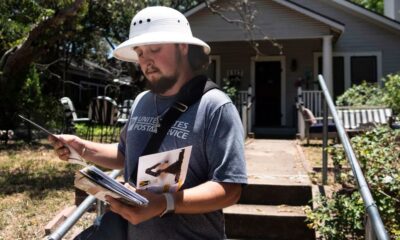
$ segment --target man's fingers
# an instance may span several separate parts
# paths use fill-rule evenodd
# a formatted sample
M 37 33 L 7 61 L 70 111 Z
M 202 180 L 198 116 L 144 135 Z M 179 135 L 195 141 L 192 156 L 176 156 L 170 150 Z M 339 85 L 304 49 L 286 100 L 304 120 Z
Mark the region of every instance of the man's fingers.
M 122 213 L 123 205 L 122 203 L 121 203 L 117 200 L 109 196 L 106 196 L 106 199 L 107 201 L 110 205 L 110 209 L 114 212 L 121 214 Z
M 69 157 L 69 154 L 65 154 L 61 155 L 58 155 L 58 157 L 62 160 L 63 160 L 67 161 Z
M 52 144 L 54 144 L 58 139 L 50 135 L 48 137 L 49 142 Z
M 65 148 L 64 144 L 60 141 L 58 141 L 54 143 L 54 148 L 57 149 Z

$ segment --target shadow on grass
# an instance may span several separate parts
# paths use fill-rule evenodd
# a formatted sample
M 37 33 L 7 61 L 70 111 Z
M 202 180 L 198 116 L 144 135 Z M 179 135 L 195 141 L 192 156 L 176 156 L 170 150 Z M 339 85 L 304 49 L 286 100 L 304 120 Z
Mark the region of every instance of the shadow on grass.
M 1 169 L 0 172 L 0 190 L 1 188 L 0 196 L 8 195 L 18 193 L 26 193 L 33 199 L 42 199 L 46 197 L 48 193 L 54 190 L 68 190 L 73 189 L 74 174 L 74 170 L 67 170 L 59 171 L 61 170 L 52 169 L 52 171 L 45 171 L 41 170 L 38 172 L 30 172 L 29 169 L 20 169 L 12 171 Z

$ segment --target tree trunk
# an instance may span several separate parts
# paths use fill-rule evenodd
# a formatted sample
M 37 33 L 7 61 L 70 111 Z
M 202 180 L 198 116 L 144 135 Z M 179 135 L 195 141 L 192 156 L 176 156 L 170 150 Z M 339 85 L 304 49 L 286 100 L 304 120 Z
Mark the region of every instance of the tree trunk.
M 0 67 L 0 129 L 5 128 L 10 128 L 14 127 L 14 119 L 17 108 L 15 99 L 11 99 L 19 93 L 23 85 L 31 63 L 47 53 L 48 49 L 52 47 L 56 42 L 64 37 L 64 35 L 59 33 L 60 27 L 68 21 L 74 19 L 79 11 L 83 6 L 84 0 L 75 0 L 75 2 L 69 6 L 59 11 L 51 17 L 41 22 L 31 30 L 26 41 L 19 46 L 11 50 L 7 51 L 1 60 Z

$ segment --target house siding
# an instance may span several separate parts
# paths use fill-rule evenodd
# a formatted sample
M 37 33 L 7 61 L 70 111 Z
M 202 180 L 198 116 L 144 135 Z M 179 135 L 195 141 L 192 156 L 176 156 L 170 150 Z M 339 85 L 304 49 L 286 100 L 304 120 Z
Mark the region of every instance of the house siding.
M 319 37 L 325 35 L 330 34 L 330 27 L 325 24 L 311 18 L 272 1 L 257 0 L 252 2 L 253 6 L 257 11 L 255 19 L 255 25 L 263 31 L 255 30 L 253 39 L 261 40 L 267 37 L 278 39 L 288 39 L 311 38 Z M 208 42 L 229 41 L 242 41 L 250 39 L 238 25 L 228 23 L 219 16 L 211 13 L 207 8 L 196 13 L 189 17 L 190 22 L 193 30 L 194 35 Z M 238 14 L 228 13 L 223 14 L 230 19 L 239 19 Z
M 333 2 L 325 0 L 316 1 L 312 0 L 291 0 L 324 15 L 332 17 L 339 20 L 345 25 L 345 30 L 337 41 L 334 46 L 333 51 L 338 52 L 382 52 L 382 72 L 383 76 L 400 71 L 400 32 L 393 29 L 387 26 L 383 26 L 382 23 L 378 23 L 370 18 L 338 5 Z

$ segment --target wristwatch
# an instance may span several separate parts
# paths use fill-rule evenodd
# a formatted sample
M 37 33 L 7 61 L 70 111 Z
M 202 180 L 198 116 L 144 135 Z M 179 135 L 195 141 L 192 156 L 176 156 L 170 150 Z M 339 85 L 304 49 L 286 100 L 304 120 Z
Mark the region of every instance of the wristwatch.
M 166 200 L 166 209 L 161 213 L 160 217 L 163 217 L 165 214 L 172 213 L 175 211 L 175 201 L 173 195 L 170 193 L 163 193 L 164 196 Z

